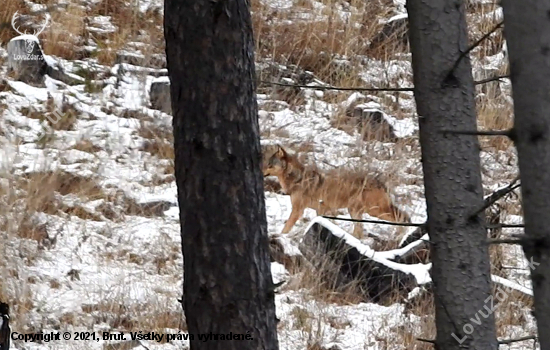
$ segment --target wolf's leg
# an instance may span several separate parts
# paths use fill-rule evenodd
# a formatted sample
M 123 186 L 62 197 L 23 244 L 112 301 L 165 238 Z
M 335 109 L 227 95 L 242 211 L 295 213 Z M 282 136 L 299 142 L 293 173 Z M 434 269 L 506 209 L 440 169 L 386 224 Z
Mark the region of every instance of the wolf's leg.
M 331 216 L 335 216 L 335 211 L 328 208 L 325 204 L 321 202 L 316 209 L 316 212 L 318 216 L 326 216 L 324 215 Z
M 286 234 L 290 232 L 290 231 L 297 221 L 297 220 L 301 218 L 304 212 L 305 208 L 302 202 L 301 201 L 291 197 L 292 209 L 292 211 L 289 218 L 285 224 L 282 233 Z

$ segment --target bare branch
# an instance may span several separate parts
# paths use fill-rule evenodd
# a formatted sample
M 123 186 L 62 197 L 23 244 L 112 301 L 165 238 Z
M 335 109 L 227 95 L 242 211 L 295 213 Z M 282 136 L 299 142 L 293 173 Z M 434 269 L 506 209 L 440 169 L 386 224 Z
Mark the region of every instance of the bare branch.
M 466 135 L 489 136 L 506 136 L 512 139 L 513 139 L 513 129 L 510 129 L 506 130 L 489 130 L 485 131 L 481 130 L 441 130 L 440 132 L 445 134 L 460 135 Z
M 492 205 L 498 200 L 502 198 L 520 186 L 522 184 L 515 184 L 519 179 L 519 175 L 507 186 L 499 189 L 486 198 L 483 206 L 474 212 L 470 217 L 475 217 L 480 213 L 484 211 Z
M 435 340 L 420 338 L 416 338 L 416 340 L 419 340 L 417 341 L 433 344 L 435 344 Z
M 536 342 L 538 339 L 538 337 L 533 335 L 531 336 L 527 336 L 514 339 L 509 339 L 499 340 L 498 343 L 500 345 L 508 345 L 517 342 L 525 341 L 529 340 L 533 340 Z M 420 338 L 416 338 L 417 341 L 423 342 L 436 345 L 435 344 L 435 340 Z
M 479 81 L 475 81 L 475 85 L 479 85 L 484 84 L 489 82 L 498 81 L 500 82 L 503 79 L 508 79 L 511 77 L 508 75 L 503 75 L 501 76 L 497 76 L 484 79 Z
M 490 239 L 487 241 L 489 245 L 490 244 L 509 244 L 514 245 L 519 244 L 517 245 L 521 245 L 526 241 L 523 239 L 519 239 L 515 238 L 513 239 Z
M 366 220 L 342 218 L 338 217 L 326 216 L 322 216 L 323 218 L 337 220 L 353 222 L 373 223 L 377 224 L 381 224 L 397 226 L 414 227 L 421 227 L 427 225 L 424 223 L 400 223 L 387 221 L 379 220 Z
M 328 85 L 324 86 L 315 86 L 295 84 L 291 84 L 283 83 L 268 81 L 258 81 L 261 83 L 266 84 L 286 87 L 301 88 L 307 88 L 317 90 L 328 90 L 351 91 L 369 91 L 374 92 L 378 91 L 395 92 L 411 92 L 415 89 L 411 87 L 401 88 L 377 88 L 359 87 L 355 88 L 349 87 L 337 87 Z
M 449 75 L 454 73 L 454 72 L 460 63 L 463 58 L 467 55 L 475 48 L 480 45 L 480 44 L 497 30 L 501 27 L 503 26 L 504 22 L 502 21 L 496 25 L 487 33 L 485 34 L 470 46 L 467 50 L 463 51 L 455 62 L 452 68 L 449 73 Z

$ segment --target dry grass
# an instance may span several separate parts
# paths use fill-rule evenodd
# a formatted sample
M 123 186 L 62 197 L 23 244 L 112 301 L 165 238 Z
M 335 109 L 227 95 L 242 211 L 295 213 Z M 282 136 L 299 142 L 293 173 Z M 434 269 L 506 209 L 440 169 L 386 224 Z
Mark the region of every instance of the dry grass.
M 158 11 L 151 10 L 142 14 L 136 6 L 128 5 L 123 1 L 111 0 L 103 0 L 95 3 L 93 8 L 87 11 L 84 7 L 74 2 L 69 3 L 66 8 L 58 8 L 50 7 L 51 20 L 49 25 L 41 36 L 43 49 L 46 54 L 68 59 L 82 59 L 91 55 L 82 48 L 89 39 L 98 46 L 96 52 L 91 54 L 97 58 L 100 64 L 111 66 L 115 63 L 118 51 L 125 48 L 132 42 L 139 42 L 147 44 L 139 50 L 145 57 L 144 64 L 155 61 L 153 55 L 163 53 L 164 45 L 162 26 L 162 17 Z M 0 11 L 0 41 L 4 43 L 17 35 L 11 25 L 12 17 L 16 10 L 21 14 L 26 14 L 30 12 L 23 0 L 5 0 Z M 110 16 L 110 21 L 116 28 L 114 32 L 90 31 L 88 26 L 95 16 Z M 58 4 L 56 1 L 39 1 L 49 6 Z
M 368 50 L 368 43 L 377 36 L 383 26 L 377 20 L 391 18 L 390 7 L 382 1 L 367 1 L 351 0 L 346 3 L 355 8 L 348 21 L 342 18 L 336 9 L 340 4 L 333 0 L 319 1 L 327 7 L 320 9 L 309 0 L 295 1 L 289 10 L 275 10 L 253 0 L 252 5 L 257 59 L 265 59 L 311 71 L 323 81 L 340 86 L 362 86 L 366 84 L 358 77 L 361 56 L 366 55 L 385 61 L 407 51 L 393 39 L 383 42 L 374 49 Z M 117 61 L 117 52 L 134 40 L 147 44 L 139 50 L 145 55 L 144 65 L 153 64 L 155 54 L 163 53 L 162 16 L 154 11 L 143 14 L 120 0 L 101 0 L 87 13 L 73 3 L 66 10 L 53 13 L 53 23 L 41 37 L 45 53 L 68 59 L 81 59 L 86 54 L 73 48 L 89 39 L 96 43 L 98 50 L 92 54 L 101 64 L 111 66 Z M 31 220 L 32 213 L 41 212 L 58 215 L 59 211 L 85 219 L 102 220 L 101 216 L 90 213 L 81 207 L 65 207 L 56 196 L 73 194 L 83 200 L 104 199 L 105 203 L 97 209 L 102 216 L 114 221 L 123 220 L 125 215 L 159 216 L 163 205 L 145 207 L 124 195 L 116 196 L 102 188 L 98 180 L 64 172 L 41 172 L 10 180 L 12 187 L 19 190 L 0 193 L 6 200 L 2 207 L 11 210 L 17 206 L 30 214 L 18 216 L 16 223 L 4 227 L 4 231 L 25 239 L 44 241 L 49 235 L 46 226 Z M 180 323 L 180 313 L 161 303 L 136 306 L 127 302 L 124 295 L 107 296 L 102 304 L 83 306 L 83 312 L 92 314 L 96 323 L 107 322 L 111 327 L 132 330 L 175 328 L 186 329 Z M 316 300 L 343 305 L 355 304 L 364 300 L 357 280 L 336 288 L 334 268 L 328 261 L 320 261 L 316 271 L 301 265 L 291 271 L 291 280 L 283 289 L 305 289 Z M 408 306 L 408 312 L 422 317 L 419 328 L 407 325 L 393 329 L 391 334 L 379 339 L 389 349 L 433 349 L 432 345 L 418 342 L 415 337 L 431 339 L 435 336 L 433 297 L 425 293 Z M 512 124 L 512 106 L 495 82 L 478 87 L 478 122 L 481 130 L 508 129 Z M 164 160 L 172 160 L 174 156 L 172 131 L 153 123 L 150 117 L 129 111 L 120 117 L 135 117 L 140 120 L 139 135 L 146 139 L 142 150 Z M 314 314 L 298 306 L 292 313 L 293 323 L 308 336 L 307 349 L 321 349 L 322 322 L 326 321 L 322 313 Z M 505 336 L 506 325 L 521 325 L 525 323 L 524 311 L 532 305 L 524 296 L 513 293 L 502 305 L 497 318 L 499 336 Z M 0 300 L 14 300 L 14 311 L 21 323 L 28 311 L 34 308 L 29 290 L 22 287 L 10 299 L 2 280 L 18 277 L 15 269 L 3 267 L 0 282 Z M 10 22 L 14 11 L 25 9 L 23 0 L 4 0 L 0 9 L 0 40 L 4 43 L 15 35 Z M 484 15 L 495 10 L 495 4 L 478 9 L 469 16 L 473 40 L 492 29 L 496 21 Z M 306 100 L 300 89 L 278 88 L 271 91 L 272 97 L 288 102 L 291 109 L 300 109 Z M 109 16 L 116 29 L 115 33 L 91 34 L 85 27 L 91 16 Z M 502 48 L 502 34 L 498 31 L 472 53 L 478 60 L 493 55 Z M 409 145 L 418 154 L 417 140 L 402 140 L 395 145 L 393 158 L 410 156 Z M 69 108 L 59 124 L 49 126 L 55 130 L 72 130 L 76 123 L 77 111 Z M 484 145 L 500 150 L 507 150 L 512 144 L 502 136 L 483 140 Z M 343 111 L 335 121 L 335 126 L 352 132 L 358 128 Z M 349 92 L 326 92 L 323 99 L 336 104 L 349 97 Z M 89 140 L 84 139 L 73 148 L 94 154 L 101 150 Z M 383 94 L 372 94 L 383 97 L 384 104 L 400 113 L 398 101 Z M 494 266 L 499 266 L 502 258 L 501 247 L 490 247 Z M 268 131 L 264 136 L 289 137 L 288 131 L 282 129 Z M 173 181 L 172 177 L 159 176 L 152 181 L 154 186 Z M 78 315 L 68 313 L 61 319 L 69 324 L 77 323 Z M 44 113 L 27 111 L 27 117 L 44 120 Z M 173 162 L 163 164 L 165 174 L 174 174 Z M 129 263 L 140 263 L 140 256 L 128 255 Z M 43 144 L 51 142 L 52 134 L 44 134 Z M 166 263 L 158 258 L 156 264 L 160 272 Z M 306 152 L 312 147 L 305 143 L 299 151 Z M 258 76 L 262 81 L 278 77 Z M 309 16 L 309 20 L 299 20 L 300 16 Z M 387 85 L 395 85 L 397 81 L 388 81 Z M 397 297 L 387 303 L 401 301 Z M 0 219 L 7 214 L 0 210 Z M 350 63 L 341 63 L 344 57 Z
M 488 3 L 469 6 L 467 20 L 470 32 L 470 42 L 472 43 L 480 38 L 487 33 L 491 32 L 500 21 L 497 17 L 497 10 L 501 6 L 496 2 L 488 2 Z M 498 29 L 479 45 L 473 52 L 473 54 L 476 58 L 481 59 L 494 55 L 502 51 L 503 43 L 503 33 L 502 29 Z
M 283 64 L 293 64 L 310 71 L 314 72 L 316 76 L 334 85 L 358 86 L 362 82 L 357 78 L 358 66 L 353 64 L 341 64 L 334 58 L 352 57 L 366 54 L 367 43 L 378 34 L 382 26 L 376 19 L 381 18 L 389 18 L 390 14 L 387 6 L 375 1 L 364 2 L 353 0 L 346 3 L 346 7 L 350 9 L 351 15 L 347 19 L 337 10 L 339 3 L 332 0 L 324 0 L 317 2 L 321 7 L 315 6 L 313 1 L 305 0 L 292 3 L 292 8 L 276 10 L 257 1 L 252 1 L 253 23 L 255 34 L 256 52 L 259 57 L 266 57 Z M 380 50 L 385 51 L 383 46 Z
M 59 57 L 67 59 L 80 59 L 84 57 L 80 48 L 86 44 L 87 34 L 85 27 L 85 21 L 82 20 L 87 16 L 83 7 L 70 3 L 68 7 L 60 11 L 56 11 L 52 13 L 52 18 L 50 24 L 41 36 L 42 47 L 45 54 Z
M 510 129 L 513 125 L 513 106 L 511 100 L 507 97 L 498 83 L 491 83 L 485 85 L 480 88 L 480 93 L 477 97 L 477 102 L 478 126 L 480 130 L 505 130 Z M 480 138 L 483 147 L 491 147 L 497 150 L 507 150 L 512 145 L 512 141 L 508 138 L 503 136 Z
M 39 110 L 34 108 L 22 107 L 20 111 L 22 115 L 32 119 L 36 119 L 42 122 L 46 121 L 49 126 L 54 130 L 75 130 L 78 117 L 80 113 L 75 107 L 67 103 L 63 104 L 59 111 L 52 102 L 47 104 L 45 110 Z
M 111 16 L 111 22 L 116 28 L 115 33 L 104 34 L 96 40 L 98 47 L 96 57 L 100 63 L 109 66 L 114 64 L 117 58 L 117 52 L 121 49 L 125 48 L 131 42 L 140 42 L 146 44 L 145 48 L 140 48 L 140 52 L 146 57 L 142 65 L 152 65 L 153 60 L 152 55 L 162 53 L 164 49 L 164 40 L 162 28 L 162 18 L 157 11 L 152 11 L 142 14 L 136 6 L 128 5 L 121 1 L 113 0 L 104 0 L 96 4 L 91 15 L 104 16 Z
M 11 181 L 11 185 L 18 190 L 10 192 L 7 196 L 5 205 L 8 211 L 5 215 L 13 215 L 13 210 L 20 210 L 24 213 L 12 228 L 20 238 L 29 238 L 42 241 L 49 237 L 44 224 L 36 225 L 29 218 L 34 213 L 44 213 L 52 215 L 59 215 L 66 214 L 70 216 L 75 216 L 83 220 L 104 221 L 104 218 L 118 222 L 124 220 L 125 215 L 149 217 L 161 217 L 167 209 L 167 204 L 163 202 L 139 203 L 119 190 L 115 193 L 102 187 L 96 178 L 83 176 L 62 171 L 29 173 L 22 177 L 15 178 Z M 94 200 L 103 200 L 104 202 L 97 207 L 95 212 L 79 204 Z M 60 197 L 69 195 L 78 197 L 80 202 L 68 204 Z
M 171 305 L 149 303 L 145 304 L 131 304 L 126 300 L 127 296 L 120 292 L 119 295 L 110 295 L 102 302 L 98 304 L 86 305 L 82 307 L 84 312 L 93 316 L 96 323 L 107 323 L 114 329 L 124 329 L 127 331 L 142 331 L 144 330 L 165 333 L 163 329 L 178 329 L 182 331 L 186 331 L 186 327 L 181 318 L 181 311 L 172 310 Z
M 3 0 L 0 9 L 0 42 L 4 44 L 8 42 L 12 38 L 18 35 L 12 27 L 11 22 L 12 18 L 16 11 L 22 13 L 22 9 L 25 9 L 24 0 Z
M 171 128 L 141 120 L 138 135 L 146 139 L 142 145 L 141 150 L 156 156 L 161 159 L 174 159 L 173 138 L 173 134 Z
M 78 150 L 92 154 L 94 154 L 103 149 L 98 146 L 94 145 L 94 143 L 90 140 L 86 139 L 82 139 L 75 145 L 71 148 Z
M 353 279 L 349 277 L 344 278 L 339 272 L 341 267 L 332 258 L 318 250 L 314 255 L 308 257 L 308 264 L 293 264 L 292 275 L 291 279 L 283 288 L 283 290 L 287 289 L 296 290 L 306 290 L 308 296 L 318 301 L 322 301 L 328 304 L 347 305 L 352 305 L 369 300 L 368 293 L 365 289 L 363 281 L 359 278 Z M 381 296 L 381 303 L 385 305 L 390 305 L 401 300 L 398 291 L 389 295 Z

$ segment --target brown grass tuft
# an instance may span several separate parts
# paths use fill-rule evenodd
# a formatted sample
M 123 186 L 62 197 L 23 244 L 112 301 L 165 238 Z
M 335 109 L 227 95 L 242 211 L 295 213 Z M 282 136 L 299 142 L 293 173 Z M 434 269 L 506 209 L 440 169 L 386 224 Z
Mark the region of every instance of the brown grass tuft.
M 388 7 L 371 1 L 365 2 L 354 0 L 345 3 L 345 8 L 351 12 L 349 18 L 342 17 L 337 9 L 340 4 L 332 0 L 323 0 L 319 2 L 325 6 L 321 9 L 314 6 L 313 2 L 307 0 L 295 2 L 291 8 L 276 10 L 257 1 L 252 1 L 253 19 L 257 56 L 266 57 L 287 65 L 292 64 L 313 72 L 321 79 L 335 85 L 357 86 L 362 84 L 362 80 L 358 78 L 358 66 L 354 64 L 343 63 L 337 58 L 352 57 L 366 54 L 367 43 L 378 34 L 382 26 L 378 23 L 377 18 L 390 18 Z M 384 51 L 385 46 L 378 49 Z
M 82 50 L 82 46 L 86 44 L 87 34 L 85 30 L 85 23 L 86 13 L 82 7 L 74 4 L 69 4 L 67 8 L 59 11 L 51 12 L 52 18 L 49 25 L 41 36 L 41 45 L 45 54 L 55 56 L 69 60 L 80 59 L 85 57 Z
M 173 138 L 173 134 L 171 128 L 144 121 L 141 121 L 138 131 L 138 135 L 146 139 L 143 143 L 141 149 L 142 151 L 147 152 L 162 159 L 174 159 Z
M 477 96 L 478 126 L 480 130 L 505 130 L 510 129 L 513 125 L 513 105 L 510 99 L 507 98 L 498 82 L 486 84 L 479 88 L 482 92 Z M 480 138 L 483 146 L 488 146 L 498 150 L 507 150 L 512 145 L 512 141 L 508 138 L 503 136 L 495 136 L 497 137 Z
M 89 153 L 94 154 L 102 150 L 101 148 L 95 145 L 94 145 L 92 141 L 87 139 L 82 139 L 75 145 L 71 148 L 78 150 Z
M 0 6 L 0 41 L 3 45 L 9 41 L 9 40 L 18 35 L 13 28 L 11 24 L 12 17 L 16 11 L 22 12 L 25 7 L 23 0 L 2 0 L 2 6 Z

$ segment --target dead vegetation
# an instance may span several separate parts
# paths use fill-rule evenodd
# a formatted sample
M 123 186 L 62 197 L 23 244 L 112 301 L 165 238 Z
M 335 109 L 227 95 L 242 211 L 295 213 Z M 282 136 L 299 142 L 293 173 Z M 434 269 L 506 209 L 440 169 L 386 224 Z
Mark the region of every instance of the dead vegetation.
M 171 128 L 152 123 L 145 121 L 141 121 L 138 131 L 138 135 L 146 139 L 142 145 L 141 150 L 156 156 L 161 159 L 174 159 L 173 136 Z
M 125 215 L 149 217 L 162 217 L 165 211 L 169 209 L 170 204 L 165 202 L 154 202 L 140 203 L 128 196 L 122 191 L 113 191 L 102 186 L 98 178 L 83 176 L 64 171 L 32 172 L 11 180 L 11 187 L 18 189 L 4 195 L 6 201 L 4 205 L 8 208 L 20 208 L 25 214 L 20 220 L 18 227 L 18 235 L 22 238 L 31 238 L 36 239 L 45 235 L 45 226 L 41 224 L 37 226 L 33 224 L 27 215 L 35 213 L 43 213 L 51 215 L 59 215 L 64 214 L 77 217 L 83 220 L 103 221 L 106 219 L 118 222 L 124 221 Z M 97 200 L 103 201 L 94 209 L 84 205 L 84 203 Z M 74 199 L 67 202 L 67 198 Z
M 186 331 L 186 326 L 181 320 L 181 316 L 179 310 L 172 310 L 173 306 L 166 303 L 158 304 L 149 303 L 145 305 L 137 304 L 132 304 L 126 301 L 126 295 L 120 294 L 109 298 L 104 301 L 97 304 L 87 304 L 82 307 L 84 312 L 91 315 L 96 323 L 107 323 L 114 329 L 124 329 L 128 331 L 141 331 L 146 328 L 149 331 L 154 331 L 162 334 L 164 329 L 178 329 L 182 331 Z M 75 321 L 71 324 L 77 324 Z
M 280 63 L 301 72 L 308 71 L 312 74 L 301 74 L 295 83 L 310 83 L 312 76 L 334 86 L 359 87 L 367 85 L 360 74 L 375 59 L 387 64 L 408 54 L 401 29 L 381 37 L 383 22 L 394 15 L 388 1 L 345 1 L 323 0 L 315 3 L 310 0 L 295 1 L 289 9 L 274 9 L 256 0 L 252 4 L 257 59 Z M 83 220 L 123 222 L 126 215 L 150 217 L 161 217 L 168 204 L 162 202 L 142 204 L 122 193 L 105 188 L 99 178 L 83 176 L 64 171 L 30 173 L 10 179 L 10 191 L 0 188 L 1 206 L 9 211 L 0 210 L 0 231 L 45 244 L 54 238 L 46 223 L 34 220 L 33 213 L 75 216 Z M 154 11 L 141 14 L 135 7 L 118 0 L 103 0 L 96 2 L 90 12 L 72 2 L 65 10 L 52 13 L 53 24 L 40 36 L 45 53 L 70 60 L 92 58 L 107 66 L 129 59 L 118 55 L 119 51 L 131 47 L 132 42 L 145 43 L 138 50 L 145 57 L 136 63 L 146 66 L 163 66 L 156 55 L 164 53 L 161 13 Z M 180 313 L 163 304 L 134 305 L 126 303 L 122 295 L 102 303 L 83 306 L 82 311 L 92 315 L 96 323 L 107 322 L 111 327 L 132 330 L 171 328 L 185 330 L 179 321 Z M 357 280 L 336 288 L 333 265 L 319 257 L 318 270 L 306 265 L 296 266 L 290 270 L 292 277 L 282 290 L 305 290 L 310 297 L 318 301 L 340 305 L 353 305 L 363 301 L 359 296 Z M 421 319 L 413 325 L 392 328 L 391 333 L 377 339 L 384 349 L 433 349 L 431 344 L 420 342 L 415 338 L 431 339 L 435 336 L 433 298 L 429 292 L 407 305 L 407 312 Z M 162 171 L 146 186 L 160 186 L 174 181 L 173 156 L 173 137 L 171 129 L 156 123 L 151 117 L 138 111 L 125 110 L 118 116 L 141 120 L 136 134 L 145 139 L 140 150 L 168 162 L 161 165 Z M 512 124 L 512 104 L 505 89 L 497 81 L 477 87 L 478 128 L 485 130 L 509 129 Z M 75 130 L 80 112 L 67 104 L 58 122 L 52 124 L 53 110 L 22 109 L 22 115 L 45 122 L 52 130 L 44 134 L 38 143 L 45 147 L 55 141 L 55 131 Z M 513 293 L 502 305 L 497 317 L 499 336 L 504 337 L 508 326 L 525 324 L 527 317 L 525 310 L 531 307 L 531 300 Z M 320 323 L 323 316 L 297 306 L 292 312 L 293 327 L 309 334 L 307 349 L 322 349 Z M 0 280 L 0 300 L 14 300 L 14 312 L 22 323 L 26 314 L 35 307 L 29 290 L 20 290 L 16 296 L 8 295 L 1 281 L 6 274 L 16 278 L 17 270 L 2 266 Z M 468 18 L 474 40 L 490 30 L 499 21 L 493 15 L 497 5 L 492 3 L 472 10 Z M 10 24 L 13 13 L 26 9 L 23 0 L 4 0 L 0 12 L 0 40 L 3 44 L 16 35 Z M 302 88 L 261 87 L 276 101 L 285 101 L 291 110 L 300 110 L 307 101 Z M 372 130 L 342 110 L 332 119 L 332 126 L 350 133 L 357 131 L 365 135 L 365 143 L 371 141 Z M 478 61 L 500 53 L 503 43 L 502 32 L 498 31 L 472 53 Z M 378 159 L 392 159 L 420 154 L 418 144 L 415 140 L 398 140 L 390 157 L 369 151 Z M 377 93 L 369 94 L 367 100 L 378 100 L 399 118 L 402 113 L 399 99 L 411 98 L 406 94 Z M 483 148 L 508 151 L 512 145 L 504 136 L 481 140 Z M 103 150 L 90 139 L 83 139 L 72 148 L 93 154 Z M 347 99 L 351 92 L 325 91 L 322 100 L 332 103 L 339 103 Z M 494 269 L 501 272 L 505 253 L 499 245 L 491 248 Z M 93 19 L 97 16 L 110 16 L 114 31 L 93 30 L 99 26 Z M 284 129 L 269 129 L 261 136 L 289 138 L 290 134 Z M 67 312 L 60 322 L 78 326 L 80 316 Z M 268 70 L 257 79 L 278 81 L 281 77 L 279 73 Z M 400 87 L 409 77 L 388 79 L 385 85 Z M 14 210 L 28 214 L 17 216 L 16 222 L 6 223 L 5 218 Z M 81 200 L 70 206 L 63 202 L 59 196 L 73 196 Z M 310 152 L 314 146 L 305 142 L 298 145 L 298 152 Z M 266 180 L 267 189 L 274 192 L 280 191 L 280 185 Z M 93 51 L 78 50 L 89 40 L 97 47 Z M 94 212 L 83 204 L 102 199 Z M 485 74 L 505 74 L 508 67 L 499 67 Z M 339 10 L 345 7 L 353 11 L 349 18 L 344 18 Z M 140 257 L 127 255 L 130 263 L 140 263 Z M 332 328 L 347 327 L 345 323 L 332 321 Z M 397 238 L 381 249 L 394 248 L 398 242 Z M 166 262 L 159 258 L 156 264 L 160 271 Z M 286 108 L 273 104 L 263 110 Z M 0 83 L 0 92 L 9 89 L 9 85 Z M 516 205 L 505 210 L 511 214 L 518 209 Z M 394 182 L 413 181 L 392 178 Z M 401 300 L 396 297 L 388 305 Z M 39 1 L 50 5 L 54 1 Z
M 32 107 L 22 107 L 20 111 L 23 116 L 43 122 L 45 121 L 50 128 L 58 131 L 63 130 L 67 131 L 75 129 L 80 112 L 72 105 L 64 102 L 60 109 L 57 109 L 53 103 L 47 104 L 45 109 L 36 109 Z

